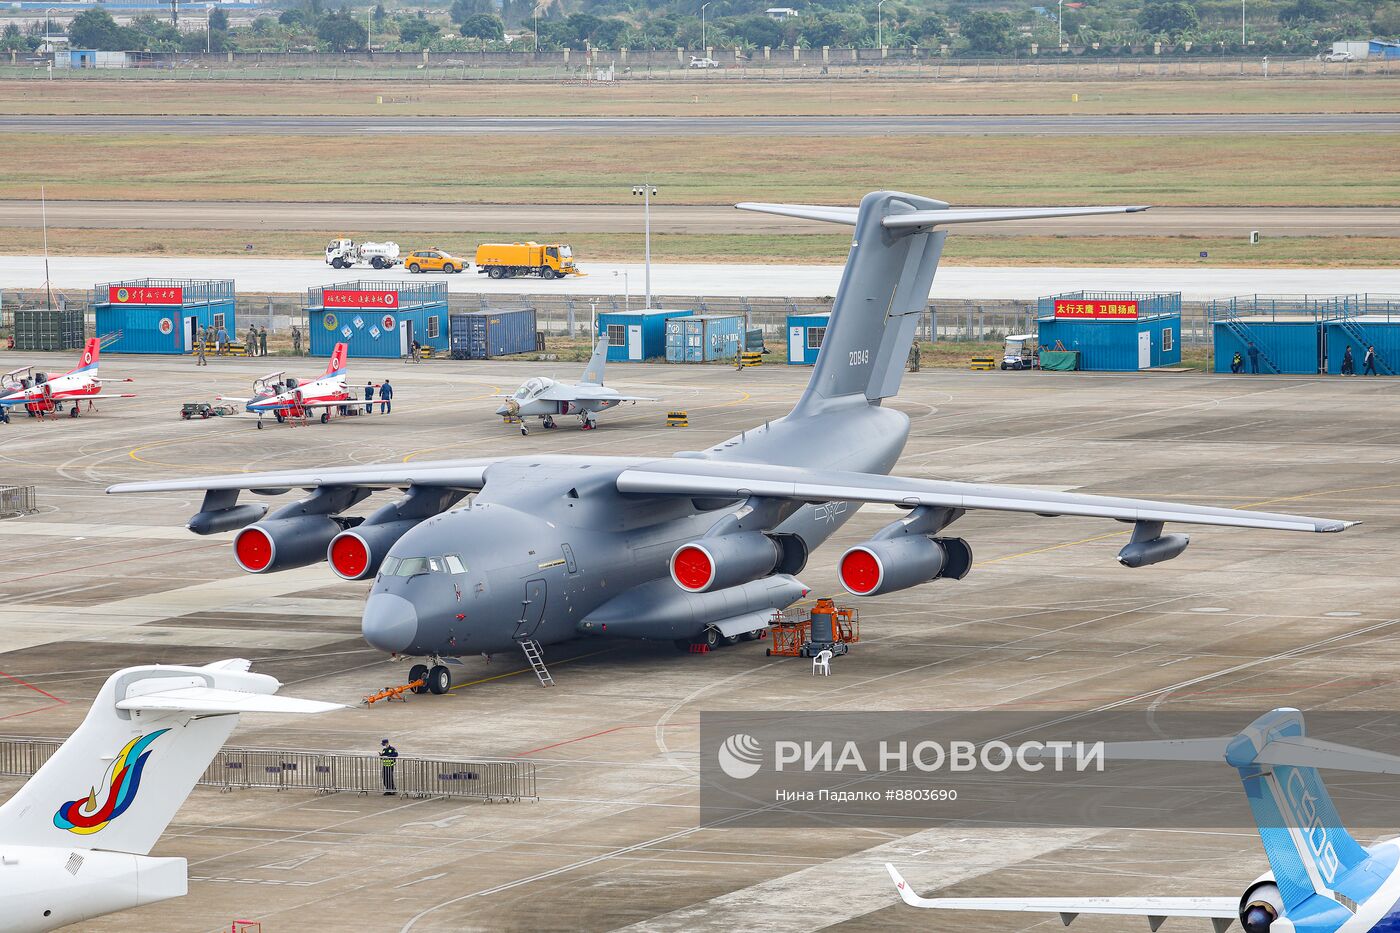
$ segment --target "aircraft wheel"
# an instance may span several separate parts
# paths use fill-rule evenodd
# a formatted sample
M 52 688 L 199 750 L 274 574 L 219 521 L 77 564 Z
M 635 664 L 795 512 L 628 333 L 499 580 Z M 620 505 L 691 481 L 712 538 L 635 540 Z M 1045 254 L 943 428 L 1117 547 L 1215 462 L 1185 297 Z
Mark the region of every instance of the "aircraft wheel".
M 723 643 L 727 646 L 737 645 L 741 639 L 742 635 L 735 635 L 731 636 L 723 636 Z
M 279 411 L 274 413 L 276 419 L 279 424 L 284 423 L 285 419 L 285 415 Z
M 416 664 L 411 667 L 408 679 L 410 683 L 416 681 L 421 680 L 425 681 L 422 685 L 412 688 L 412 692 L 416 694 L 424 694 L 428 692 L 430 688 L 427 682 L 429 670 L 428 666 L 424 664 Z
M 79 406 L 75 403 L 69 412 L 70 418 L 77 418 L 79 415 Z
M 451 686 L 451 672 L 445 665 L 435 665 L 429 671 L 427 676 L 428 688 L 434 695 L 442 695 L 447 693 Z
M 520 428 L 520 432 L 522 436 L 528 436 L 529 434 L 528 426 L 522 420 Z
M 256 426 L 259 431 L 263 428 L 263 423 L 261 419 L 260 419 L 256 422 Z
M 328 423 L 330 416 L 328 411 L 321 413 L 320 418 L 320 422 L 323 424 Z
M 715 650 L 719 645 L 721 640 L 721 636 L 718 630 L 712 627 L 707 627 L 701 634 L 694 639 L 694 644 L 704 644 L 711 650 Z

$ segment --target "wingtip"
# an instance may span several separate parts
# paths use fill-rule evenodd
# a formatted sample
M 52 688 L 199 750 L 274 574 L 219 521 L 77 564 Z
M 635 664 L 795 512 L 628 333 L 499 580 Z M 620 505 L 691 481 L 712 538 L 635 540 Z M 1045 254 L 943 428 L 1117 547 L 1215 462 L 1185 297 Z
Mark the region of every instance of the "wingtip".
M 1316 526 L 1316 530 L 1321 533 L 1340 533 L 1354 526 L 1364 524 L 1360 521 L 1337 520 L 1321 522 Z
M 1129 206 L 1125 212 L 1130 213 L 1142 212 L 1150 210 L 1152 206 L 1149 205 L 1145 206 Z

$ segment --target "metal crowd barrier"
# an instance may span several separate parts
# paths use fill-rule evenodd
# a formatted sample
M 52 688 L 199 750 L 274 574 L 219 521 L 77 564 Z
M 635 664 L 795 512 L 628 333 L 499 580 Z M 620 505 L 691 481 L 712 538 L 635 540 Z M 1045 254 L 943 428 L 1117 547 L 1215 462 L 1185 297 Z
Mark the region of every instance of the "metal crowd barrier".
M 222 749 L 205 770 L 198 784 L 231 792 L 238 789 L 309 790 L 319 794 L 346 793 L 370 794 L 382 792 L 382 774 L 378 756 L 231 747 Z M 492 801 L 538 800 L 534 762 L 511 760 L 451 760 L 400 758 L 393 772 L 397 793 L 414 798 L 438 797 L 477 798 Z M 60 740 L 0 736 L 0 774 L 29 776 L 39 769 L 60 746 Z
M 30 514 L 37 511 L 36 487 L 32 485 L 25 486 L 0 486 L 0 517 Z

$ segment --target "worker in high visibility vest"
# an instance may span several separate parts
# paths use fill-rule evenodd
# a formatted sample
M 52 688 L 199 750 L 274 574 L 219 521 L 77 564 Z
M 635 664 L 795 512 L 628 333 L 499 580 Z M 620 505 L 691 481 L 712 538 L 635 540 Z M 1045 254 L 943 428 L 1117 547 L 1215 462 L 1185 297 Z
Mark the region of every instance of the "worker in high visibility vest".
M 394 770 L 399 754 L 386 738 L 381 740 L 380 762 L 384 789 L 383 796 L 396 796 L 396 791 L 394 776 Z

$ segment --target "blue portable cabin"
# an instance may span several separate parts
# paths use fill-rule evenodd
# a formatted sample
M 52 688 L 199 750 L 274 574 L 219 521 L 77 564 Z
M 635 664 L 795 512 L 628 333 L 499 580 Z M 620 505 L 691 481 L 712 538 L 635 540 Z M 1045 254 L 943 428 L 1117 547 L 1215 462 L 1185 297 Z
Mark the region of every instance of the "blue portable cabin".
M 1049 349 L 1079 351 L 1079 369 L 1086 371 L 1136 371 L 1181 363 L 1181 293 L 1102 292 L 1078 291 L 1038 298 L 1038 344 Z
M 535 351 L 537 347 L 536 311 L 532 308 L 509 310 L 484 310 L 476 312 L 450 314 L 450 340 L 451 354 L 454 359 L 483 359 Z
M 198 331 L 203 326 L 215 332 L 221 327 L 227 331 L 230 340 L 237 340 L 235 284 L 232 280 L 156 279 L 146 278 L 96 285 L 93 290 L 90 304 L 94 311 L 96 335 L 104 340 L 104 350 L 109 353 L 181 354 L 193 352 Z
M 607 360 L 611 362 L 636 362 L 665 356 L 665 333 L 666 321 L 672 318 L 692 316 L 692 310 L 675 310 L 649 309 L 633 312 L 628 311 L 600 313 L 597 318 L 597 336 L 607 336 L 609 340 Z
M 786 318 L 788 335 L 787 350 L 787 362 L 791 365 L 814 365 L 824 338 L 830 316 L 829 312 L 820 314 L 790 315 Z
M 1323 324 L 1326 372 L 1339 375 L 1347 346 L 1352 348 L 1355 374 L 1363 374 L 1365 353 L 1368 346 L 1373 346 L 1376 354 L 1376 372 L 1382 375 L 1400 375 L 1400 296 L 1362 295 L 1357 298 L 1344 316 L 1329 321 Z
M 1400 59 L 1400 42 L 1389 41 L 1376 39 L 1371 39 L 1368 43 L 1367 59 Z
M 1211 322 L 1214 352 L 1214 372 L 1229 373 L 1234 356 L 1238 352 L 1243 362 L 1244 372 L 1250 372 L 1253 359 L 1257 358 L 1259 372 L 1279 374 L 1316 374 L 1330 369 L 1327 347 L 1329 324 L 1355 313 L 1356 296 L 1251 295 L 1213 301 L 1207 306 L 1207 319 Z M 1250 347 L 1257 349 L 1257 357 L 1251 358 Z M 1336 363 L 1340 365 L 1341 353 L 1338 349 Z
M 665 354 L 667 362 L 706 362 L 720 360 L 733 360 L 737 357 L 743 331 L 743 318 L 737 315 L 703 314 L 668 319 L 665 323 Z
M 314 356 L 330 357 L 336 343 L 349 344 L 349 358 L 400 358 L 408 355 L 413 342 L 445 352 L 450 345 L 450 323 L 448 319 L 448 290 L 445 282 L 418 283 L 366 280 L 309 288 L 306 309 L 310 329 L 309 352 Z

